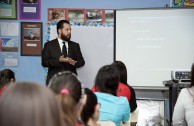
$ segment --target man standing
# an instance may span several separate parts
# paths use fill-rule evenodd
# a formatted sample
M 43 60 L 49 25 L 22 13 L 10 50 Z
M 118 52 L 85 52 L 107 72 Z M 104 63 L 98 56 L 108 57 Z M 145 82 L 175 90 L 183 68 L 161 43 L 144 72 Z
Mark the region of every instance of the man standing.
M 84 66 L 85 62 L 81 52 L 79 44 L 74 42 L 70 40 L 71 38 L 71 27 L 69 21 L 65 20 L 60 20 L 57 25 L 57 30 L 58 38 L 55 39 L 45 43 L 42 53 L 42 66 L 44 67 L 48 67 L 48 73 L 46 83 L 47 86 L 49 82 L 49 81 L 52 77 L 55 74 L 62 71 L 70 71 L 76 74 L 77 74 L 76 69 L 77 68 Z

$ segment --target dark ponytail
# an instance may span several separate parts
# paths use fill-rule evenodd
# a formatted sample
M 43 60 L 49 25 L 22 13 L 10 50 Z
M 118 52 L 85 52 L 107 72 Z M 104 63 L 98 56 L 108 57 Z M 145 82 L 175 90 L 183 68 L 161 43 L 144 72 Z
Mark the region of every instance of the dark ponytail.
M 99 70 L 96 77 L 95 82 L 95 87 L 96 87 L 98 91 L 105 93 L 108 93 L 116 96 L 116 94 L 119 82 L 119 75 L 117 69 L 111 65 L 107 65 L 105 66 L 104 66 L 101 68 Z
M 5 85 L 10 83 L 12 80 L 15 81 L 15 75 L 13 71 L 9 69 L 5 69 L 1 71 L 0 72 L 0 88 L 4 87 Z

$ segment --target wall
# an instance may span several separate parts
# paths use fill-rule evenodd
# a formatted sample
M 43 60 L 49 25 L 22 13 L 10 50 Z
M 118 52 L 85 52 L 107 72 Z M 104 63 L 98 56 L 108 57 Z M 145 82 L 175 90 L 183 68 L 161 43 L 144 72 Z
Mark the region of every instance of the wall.
M 79 8 L 104 9 L 113 9 L 132 8 L 141 8 L 158 7 L 162 7 L 166 6 L 166 4 L 170 5 L 170 1 L 168 0 L 124 0 L 120 1 L 116 0 L 82 0 L 81 2 L 77 0 L 57 0 L 57 3 L 56 0 L 42 0 L 42 9 L 41 7 L 42 13 L 42 20 L 41 20 L 43 23 L 43 44 L 46 40 L 46 37 L 45 37 L 47 17 L 47 12 L 48 8 Z M 39 57 L 19 56 L 19 65 L 17 68 L 13 68 L 16 73 L 16 77 L 18 81 L 22 81 L 24 80 L 31 81 L 35 81 L 43 85 L 44 85 L 45 81 L 45 70 L 41 65 L 41 58 Z M 20 23 L 23 20 L 19 20 Z
M 90 9 L 88 8 L 95 9 L 114 9 L 135 8 L 140 8 L 161 7 L 165 7 L 167 3 L 169 6 L 170 4 L 170 0 L 42 0 L 42 5 L 41 12 L 42 10 L 41 22 L 43 22 L 43 44 L 46 40 L 46 34 L 47 13 L 48 8 L 83 8 Z M 24 56 L 19 56 L 19 66 L 15 68 L 10 68 L 15 71 L 17 81 L 34 81 L 39 83 L 44 86 L 45 80 L 45 70 L 41 65 L 41 57 Z M 163 97 L 163 93 L 153 92 L 148 91 L 148 92 L 137 91 L 137 97 L 147 96 L 148 97 L 154 97 L 152 96 L 159 97 Z M 23 20 L 18 20 L 19 24 Z M 90 61 L 85 61 L 89 64 Z M 91 87 L 91 84 L 86 86 Z M 35 22 L 33 21 L 27 20 L 30 22 Z M 19 37 L 19 42 L 20 40 L 20 35 Z M 157 94 L 158 95 L 153 95 L 153 94 Z M 1 59 L 0 62 L 2 62 Z M 0 68 L 0 69 L 4 69 L 2 68 Z M 20 51 L 19 54 L 20 55 Z

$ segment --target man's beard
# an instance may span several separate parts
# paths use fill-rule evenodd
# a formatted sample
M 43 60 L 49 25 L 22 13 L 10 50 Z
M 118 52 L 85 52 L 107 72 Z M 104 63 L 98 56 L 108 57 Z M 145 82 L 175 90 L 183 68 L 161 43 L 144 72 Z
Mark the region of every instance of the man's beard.
M 70 36 L 67 36 L 63 34 L 61 34 L 61 38 L 64 42 L 65 41 L 69 42 L 71 38 L 71 34 L 68 35 Z

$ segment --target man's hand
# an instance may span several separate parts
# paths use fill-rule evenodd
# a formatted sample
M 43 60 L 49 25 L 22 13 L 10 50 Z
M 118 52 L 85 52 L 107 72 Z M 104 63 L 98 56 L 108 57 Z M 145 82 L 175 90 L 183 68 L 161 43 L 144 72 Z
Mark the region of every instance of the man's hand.
M 64 55 L 63 55 L 59 57 L 59 61 L 62 62 L 63 62 Z
M 69 62 L 70 60 L 69 59 L 71 58 L 66 57 L 65 59 L 63 54 L 62 56 L 59 57 L 59 61 L 62 62 Z
M 64 58 L 64 55 L 62 55 L 61 57 L 60 55 L 59 61 L 62 62 L 67 62 L 72 65 L 74 66 L 77 61 L 74 60 L 68 57 Z
M 76 65 L 74 64 L 78 62 L 70 58 L 69 59 L 69 63 L 74 66 Z

